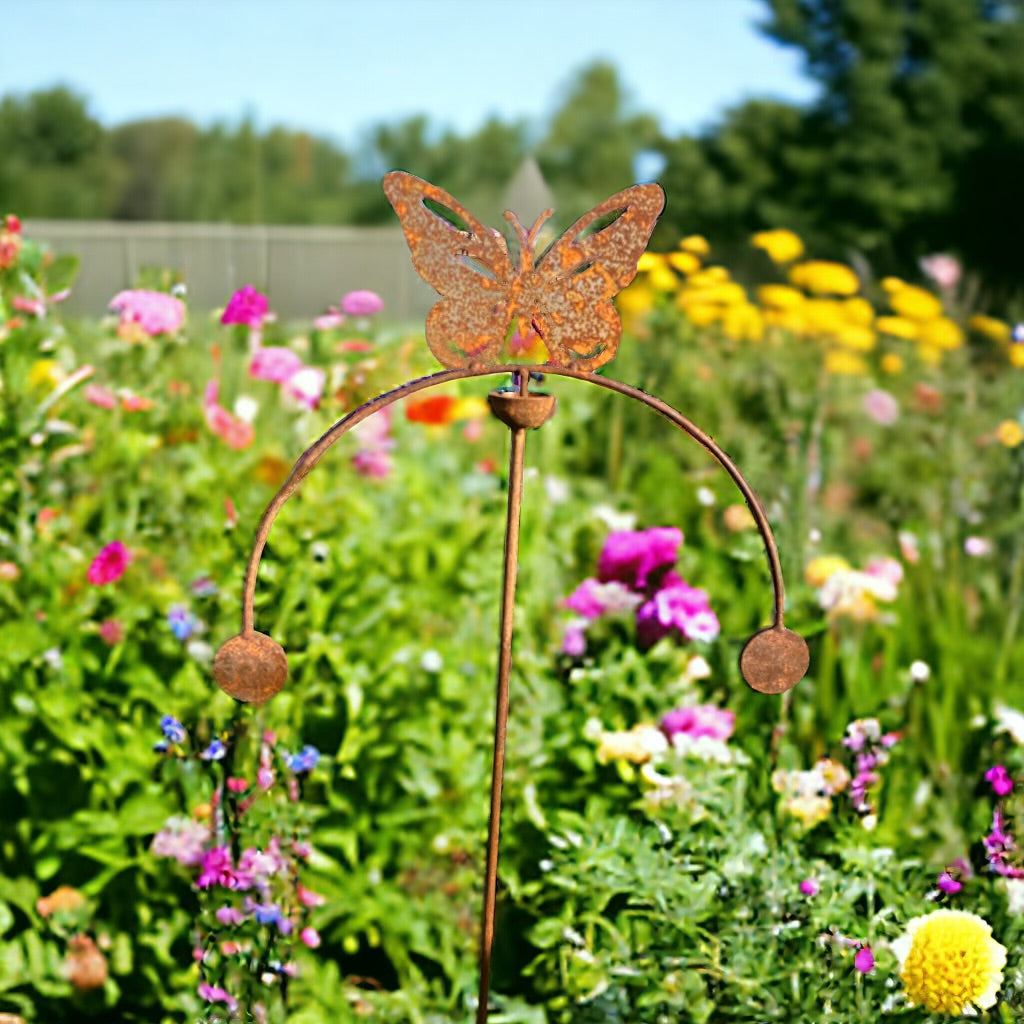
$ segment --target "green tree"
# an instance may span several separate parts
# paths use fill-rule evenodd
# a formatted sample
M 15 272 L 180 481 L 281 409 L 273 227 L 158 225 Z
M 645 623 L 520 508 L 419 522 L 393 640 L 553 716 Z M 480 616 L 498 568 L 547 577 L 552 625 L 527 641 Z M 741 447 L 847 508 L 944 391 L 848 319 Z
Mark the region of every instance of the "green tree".
M 1024 262 L 1018 241 L 1024 220 L 1017 194 L 1024 162 L 1024 3 L 1014 0 L 767 0 L 772 15 L 764 27 L 775 40 L 803 49 L 807 71 L 822 84 L 822 99 L 808 115 L 809 135 L 828 157 L 819 185 L 816 219 L 833 228 L 840 240 L 883 259 L 906 260 L 932 248 L 953 246 L 995 278 L 1019 278 Z

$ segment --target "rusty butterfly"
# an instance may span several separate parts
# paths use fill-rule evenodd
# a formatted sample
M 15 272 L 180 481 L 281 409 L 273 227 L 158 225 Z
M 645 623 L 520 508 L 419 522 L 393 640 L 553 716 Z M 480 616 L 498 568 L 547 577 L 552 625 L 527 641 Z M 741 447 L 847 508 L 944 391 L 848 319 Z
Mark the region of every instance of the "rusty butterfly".
M 426 321 L 426 340 L 435 357 L 447 368 L 516 362 L 514 345 L 510 359 L 502 358 L 514 327 L 520 345 L 539 339 L 547 352 L 547 363 L 587 370 L 596 369 L 614 357 L 623 327 L 611 299 L 635 278 L 639 261 L 665 203 L 664 192 L 658 184 L 639 184 L 614 194 L 583 216 L 536 258 L 534 251 L 541 228 L 553 211 L 547 210 L 527 231 L 513 212 L 504 213 L 518 239 L 518 268 L 501 233 L 484 225 L 443 189 L 401 170 L 387 173 L 382 186 L 401 223 L 417 273 L 443 297 L 431 308 Z M 448 218 L 427 205 L 428 201 L 454 217 Z

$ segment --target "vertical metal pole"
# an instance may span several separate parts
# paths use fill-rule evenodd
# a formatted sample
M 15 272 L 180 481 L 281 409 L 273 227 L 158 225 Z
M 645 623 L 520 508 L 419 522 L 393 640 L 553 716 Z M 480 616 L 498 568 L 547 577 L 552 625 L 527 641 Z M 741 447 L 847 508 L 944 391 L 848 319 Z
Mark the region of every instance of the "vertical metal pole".
M 501 809 L 509 698 L 509 678 L 511 663 L 513 624 L 519 543 L 519 533 L 522 498 L 525 442 L 525 427 L 512 426 L 511 436 L 502 600 L 495 715 L 490 812 L 486 858 L 479 965 L 479 982 L 476 1024 L 486 1024 L 488 1016 L 488 1000 L 493 942 Z M 524 393 L 528 382 L 528 373 L 523 375 L 522 388 Z

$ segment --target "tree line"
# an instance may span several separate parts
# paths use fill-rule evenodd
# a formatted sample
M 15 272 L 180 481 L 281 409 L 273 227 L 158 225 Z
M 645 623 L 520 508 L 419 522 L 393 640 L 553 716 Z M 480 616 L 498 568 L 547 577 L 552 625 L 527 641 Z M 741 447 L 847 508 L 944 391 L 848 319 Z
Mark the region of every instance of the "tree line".
M 653 114 L 635 109 L 614 66 L 602 62 L 580 70 L 555 111 L 539 129 L 521 121 L 489 120 L 469 135 L 440 130 L 424 115 L 375 127 L 359 152 L 348 152 L 330 140 L 280 126 L 258 132 L 250 121 L 202 128 L 179 117 L 143 120 L 106 128 L 89 115 L 87 99 L 63 87 L 0 99 L 0 199 L 23 216 L 270 223 L 381 224 L 393 218 L 378 184 L 383 171 L 398 166 L 432 180 L 481 213 L 495 209 L 508 179 L 527 154 L 535 157 L 565 217 L 578 214 L 633 180 L 638 156 L 658 162 L 669 199 L 654 245 L 669 246 L 684 234 L 703 233 L 724 247 L 766 227 L 788 226 L 804 236 L 818 256 L 864 257 L 880 272 L 901 270 L 929 251 L 954 251 L 996 287 L 1013 290 L 1024 278 L 1024 203 L 1020 202 L 1024 169 L 1024 0 L 764 0 L 763 32 L 780 44 L 801 50 L 806 73 L 820 85 L 819 99 L 806 108 L 758 98 L 739 104 L 702 134 L 667 135 Z

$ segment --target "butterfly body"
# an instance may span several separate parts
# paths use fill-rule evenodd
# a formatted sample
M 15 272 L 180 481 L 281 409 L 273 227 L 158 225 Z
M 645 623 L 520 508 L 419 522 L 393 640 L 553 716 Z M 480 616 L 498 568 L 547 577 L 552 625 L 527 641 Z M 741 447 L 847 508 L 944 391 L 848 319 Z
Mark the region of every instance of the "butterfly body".
M 635 186 L 614 195 L 587 213 L 537 258 L 533 254 L 539 232 L 550 210 L 527 231 L 511 213 L 505 213 L 519 240 L 518 261 L 514 263 L 504 236 L 483 224 L 444 190 L 405 172 L 393 171 L 384 177 L 384 191 L 399 217 L 417 273 L 443 297 L 429 311 L 426 323 L 427 345 L 443 365 L 450 367 L 499 363 L 512 325 L 518 325 L 520 336 L 524 325 L 544 343 L 550 363 L 594 370 L 615 355 L 622 327 L 611 299 L 634 278 L 638 261 L 664 205 L 664 194 L 657 184 Z M 426 199 L 455 214 L 450 221 L 426 205 Z M 614 215 L 612 222 L 588 233 L 595 223 Z

